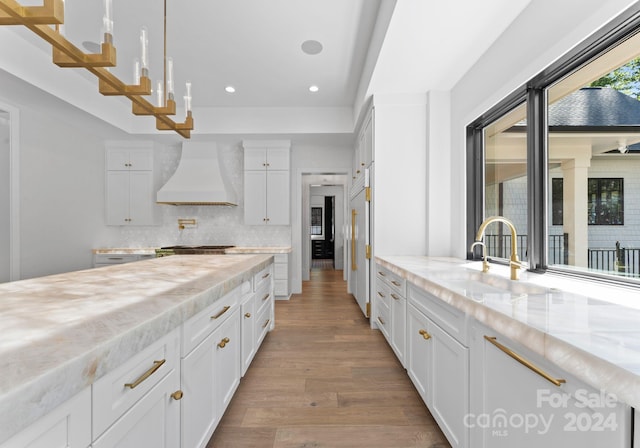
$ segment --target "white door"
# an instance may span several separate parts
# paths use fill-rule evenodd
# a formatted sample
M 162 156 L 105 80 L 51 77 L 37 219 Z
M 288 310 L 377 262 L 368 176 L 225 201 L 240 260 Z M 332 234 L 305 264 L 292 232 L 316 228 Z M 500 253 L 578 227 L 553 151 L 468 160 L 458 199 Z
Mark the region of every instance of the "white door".
M 107 171 L 107 192 L 106 196 L 107 200 L 106 209 L 108 225 L 125 225 L 129 223 L 129 171 Z
M 10 158 L 10 137 L 9 114 L 0 110 L 0 283 L 10 281 L 10 237 L 10 221 L 11 217 L 10 204 L 10 181 L 11 177 Z

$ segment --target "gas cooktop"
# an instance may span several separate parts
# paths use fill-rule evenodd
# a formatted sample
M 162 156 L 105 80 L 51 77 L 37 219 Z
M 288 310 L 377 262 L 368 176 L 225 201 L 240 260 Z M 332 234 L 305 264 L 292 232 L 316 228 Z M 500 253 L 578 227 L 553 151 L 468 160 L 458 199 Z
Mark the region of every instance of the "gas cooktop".
M 192 246 L 180 245 L 178 246 L 166 246 L 156 250 L 156 255 L 159 257 L 170 255 L 191 254 L 224 254 L 226 249 L 233 248 L 233 245 L 208 245 Z

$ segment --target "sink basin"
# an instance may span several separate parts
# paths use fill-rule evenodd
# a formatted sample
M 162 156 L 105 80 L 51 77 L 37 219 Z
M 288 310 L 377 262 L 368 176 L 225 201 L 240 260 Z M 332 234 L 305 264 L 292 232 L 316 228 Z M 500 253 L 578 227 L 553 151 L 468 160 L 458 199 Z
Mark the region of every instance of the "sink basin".
M 513 281 L 490 272 L 486 273 L 472 269 L 462 268 L 458 268 L 453 270 L 433 272 L 432 280 L 444 286 L 456 290 L 464 290 L 466 295 L 505 294 L 515 297 L 520 297 L 524 295 L 536 295 L 548 293 L 549 289 L 541 286 L 521 281 Z

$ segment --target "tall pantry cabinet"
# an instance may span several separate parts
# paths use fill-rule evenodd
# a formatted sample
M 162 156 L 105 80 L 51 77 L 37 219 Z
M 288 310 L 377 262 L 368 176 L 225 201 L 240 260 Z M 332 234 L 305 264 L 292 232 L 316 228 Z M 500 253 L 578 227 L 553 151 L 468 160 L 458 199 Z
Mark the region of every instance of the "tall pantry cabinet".
M 355 235 L 356 245 L 348 244 L 349 251 L 355 248 L 354 254 L 349 253 L 350 259 L 359 259 L 358 251 L 365 251 L 359 257 L 367 260 L 364 266 L 356 263 L 349 271 L 348 277 L 349 291 L 358 298 L 358 303 L 368 303 L 370 308 L 369 315 L 372 327 L 377 328 L 376 298 L 371 292 L 376 290 L 373 284 L 376 278 L 375 265 L 372 261 L 376 255 L 425 255 L 427 229 L 427 94 L 414 94 L 391 95 L 374 95 L 368 104 L 362 109 L 357 141 L 354 149 L 353 182 L 351 189 L 351 197 L 356 199 L 360 190 L 364 190 L 368 205 L 368 243 L 360 246 L 357 239 L 362 233 L 356 226 L 356 232 L 349 232 L 349 238 Z M 357 209 L 357 203 L 352 203 L 352 212 Z

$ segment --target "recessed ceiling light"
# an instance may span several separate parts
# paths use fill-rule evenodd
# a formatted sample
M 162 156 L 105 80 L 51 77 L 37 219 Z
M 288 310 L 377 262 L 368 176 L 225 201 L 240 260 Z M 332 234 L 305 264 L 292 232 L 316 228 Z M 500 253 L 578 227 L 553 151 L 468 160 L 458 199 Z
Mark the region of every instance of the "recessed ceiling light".
M 323 46 L 319 41 L 313 40 L 308 40 L 304 42 L 303 42 L 301 46 L 303 52 L 309 55 L 314 55 L 318 54 L 323 50 Z
M 236 89 L 232 86 L 226 86 L 225 89 L 226 92 L 229 93 L 235 93 L 236 91 Z
M 319 87 L 316 85 L 312 85 L 309 87 L 309 91 L 315 93 L 319 91 Z

